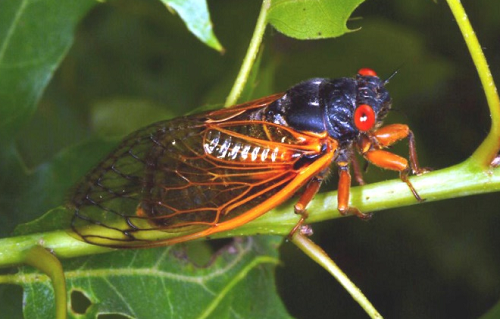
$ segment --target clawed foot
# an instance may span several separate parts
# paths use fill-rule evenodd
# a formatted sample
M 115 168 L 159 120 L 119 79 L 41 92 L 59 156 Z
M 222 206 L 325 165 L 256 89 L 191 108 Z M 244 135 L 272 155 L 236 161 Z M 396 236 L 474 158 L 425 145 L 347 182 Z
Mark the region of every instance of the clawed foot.
M 422 175 L 430 172 L 434 170 L 433 168 L 425 167 L 423 168 L 419 168 L 419 169 L 415 171 L 414 169 L 412 172 L 413 174 L 417 176 L 421 176 Z

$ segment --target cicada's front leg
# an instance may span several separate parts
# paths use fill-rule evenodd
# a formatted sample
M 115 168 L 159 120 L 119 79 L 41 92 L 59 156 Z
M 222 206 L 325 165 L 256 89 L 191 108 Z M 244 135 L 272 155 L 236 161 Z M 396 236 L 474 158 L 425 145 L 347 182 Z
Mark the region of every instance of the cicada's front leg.
M 358 146 L 362 155 L 371 163 L 382 168 L 400 172 L 400 178 L 408 185 L 414 196 L 419 201 L 423 201 L 411 183 L 408 178 L 410 170 L 417 175 L 422 175 L 430 170 L 420 167 L 417 158 L 414 136 L 408 126 L 400 124 L 392 124 L 379 129 L 371 134 L 371 136 L 361 140 Z M 408 138 L 409 144 L 409 161 L 402 157 L 384 150 L 383 149 L 405 138 Z

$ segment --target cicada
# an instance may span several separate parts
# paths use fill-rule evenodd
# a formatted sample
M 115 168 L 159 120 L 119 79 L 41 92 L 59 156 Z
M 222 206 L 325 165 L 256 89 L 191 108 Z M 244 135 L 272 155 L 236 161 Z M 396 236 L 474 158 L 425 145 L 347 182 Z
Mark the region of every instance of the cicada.
M 350 166 L 358 152 L 370 163 L 382 168 L 397 171 L 417 200 L 422 200 L 408 179 L 410 173 L 419 174 L 425 171 L 419 167 L 416 155 L 414 136 L 407 125 L 395 124 L 382 127 L 382 123 L 391 107 L 391 98 L 383 82 L 372 69 L 361 69 L 355 77 L 334 79 L 316 78 L 297 84 L 284 93 L 276 94 L 232 107 L 155 123 L 130 135 L 96 167 L 91 171 L 75 189 L 69 205 L 74 209 L 72 228 L 79 238 L 92 244 L 116 247 L 149 247 L 167 245 L 202 238 L 238 227 L 255 219 L 281 204 L 302 189 L 294 211 L 301 216 L 297 225 L 301 225 L 307 216 L 306 207 L 318 191 L 323 181 L 332 171 L 332 162 L 338 167 L 338 210 L 343 214 L 354 214 L 363 218 L 369 216 L 348 204 L 351 181 Z M 409 160 L 385 150 L 389 146 L 405 138 L 409 141 Z

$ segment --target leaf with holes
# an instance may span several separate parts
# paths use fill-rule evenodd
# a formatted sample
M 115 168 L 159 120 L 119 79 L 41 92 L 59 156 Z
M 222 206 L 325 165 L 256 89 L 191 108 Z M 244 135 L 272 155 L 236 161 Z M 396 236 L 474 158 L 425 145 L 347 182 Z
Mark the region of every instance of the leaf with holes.
M 73 259 L 64 263 L 71 308 L 69 312 L 71 317 L 86 318 L 94 318 L 103 314 L 115 314 L 131 318 L 289 318 L 275 289 L 274 268 L 279 261 L 277 248 L 282 240 L 282 237 L 250 237 L 233 241 L 213 255 L 213 259 L 201 266 L 191 260 L 187 251 L 195 245 L 207 245 L 203 242 L 144 250 L 125 250 L 84 258 Z M 48 277 L 31 271 L 21 274 L 24 284 L 25 318 L 52 318 L 55 310 L 52 290 Z
M 353 12 L 364 0 L 346 0 L 328 1 L 306 0 L 273 0 L 269 10 L 268 21 L 280 32 L 290 37 L 304 40 L 307 39 L 321 39 L 337 37 L 351 31 L 346 26 L 347 21 Z

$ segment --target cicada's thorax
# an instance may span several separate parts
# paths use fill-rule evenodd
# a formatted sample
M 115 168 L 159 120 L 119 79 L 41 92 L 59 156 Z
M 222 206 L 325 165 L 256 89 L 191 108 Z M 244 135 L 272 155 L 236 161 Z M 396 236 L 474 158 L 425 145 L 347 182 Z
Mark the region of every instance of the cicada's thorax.
M 384 82 L 375 76 L 363 75 L 358 74 L 355 78 L 346 78 L 332 79 L 316 78 L 301 83 L 291 88 L 279 99 L 261 111 L 266 121 L 289 127 L 301 132 L 327 133 L 330 137 L 338 142 L 338 156 L 343 157 L 342 154 L 349 153 L 354 142 L 358 141 L 367 131 L 371 131 L 380 126 L 391 105 L 391 98 L 384 86 Z M 368 129 L 355 120 L 357 115 L 363 121 L 363 114 L 360 106 L 369 106 L 374 115 L 374 123 Z

